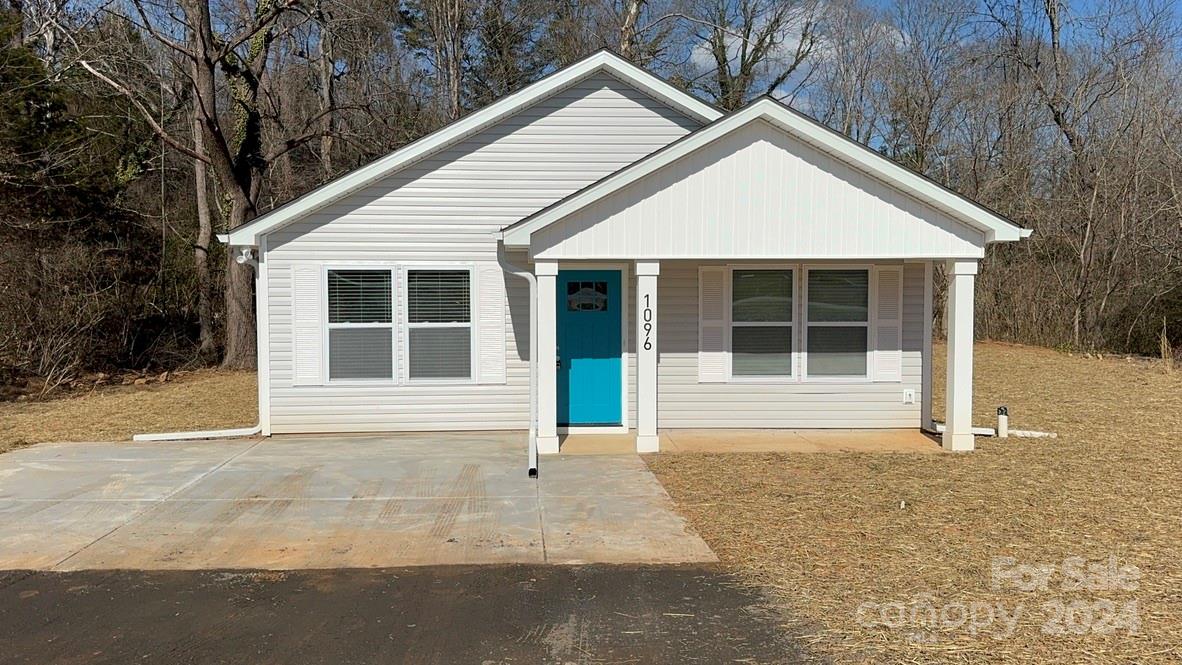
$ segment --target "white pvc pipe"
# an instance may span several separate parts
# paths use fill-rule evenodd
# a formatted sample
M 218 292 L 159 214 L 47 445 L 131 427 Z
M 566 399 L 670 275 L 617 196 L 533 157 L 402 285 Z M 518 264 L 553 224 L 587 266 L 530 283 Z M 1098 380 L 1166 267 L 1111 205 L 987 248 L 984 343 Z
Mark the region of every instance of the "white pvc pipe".
M 527 281 L 530 293 L 529 302 L 529 364 L 530 368 L 529 389 L 528 459 L 527 473 L 529 477 L 538 477 L 537 424 L 538 418 L 538 392 L 537 387 L 538 379 L 537 356 L 537 277 L 530 271 L 509 262 L 505 254 L 503 243 L 498 243 L 497 254 L 498 262 L 505 271 Z
M 1014 437 L 1025 438 L 1057 438 L 1057 433 L 1025 430 L 1009 430 L 1009 435 Z
M 1009 437 L 1026 438 L 1057 438 L 1057 433 L 1028 430 L 1008 430 Z M 976 436 L 985 436 L 994 437 L 999 435 L 993 428 L 973 427 L 971 432 Z M 936 421 L 933 430 L 938 433 L 943 433 L 945 430 L 945 424 Z
M 174 441 L 248 437 L 261 433 L 261 425 L 256 425 L 252 427 L 216 430 L 162 433 L 139 434 L 133 435 L 133 441 Z
M 992 437 L 996 435 L 994 428 L 976 427 L 972 427 L 971 430 L 972 435 L 977 436 L 987 436 Z M 947 430 L 945 424 L 941 422 L 934 422 L 934 430 L 938 433 L 943 433 Z

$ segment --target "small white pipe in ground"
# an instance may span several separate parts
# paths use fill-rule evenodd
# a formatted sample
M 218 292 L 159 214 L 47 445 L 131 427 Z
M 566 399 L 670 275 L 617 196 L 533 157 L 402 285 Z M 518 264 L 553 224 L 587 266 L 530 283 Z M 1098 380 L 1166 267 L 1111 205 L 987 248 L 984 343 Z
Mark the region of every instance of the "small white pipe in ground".
M 1020 430 L 1010 430 L 1009 434 L 1014 437 L 1025 438 L 1057 438 L 1057 433 L 1036 431 Z
M 1004 406 L 1000 406 L 997 410 L 998 421 L 997 430 L 997 438 L 1008 438 L 1009 433 L 1008 422 L 1008 407 Z
M 133 435 L 133 441 L 147 442 L 156 441 L 175 441 L 232 438 L 237 438 L 253 436 L 260 433 L 262 429 L 259 424 L 252 427 L 218 430 L 179 432 L 139 434 Z

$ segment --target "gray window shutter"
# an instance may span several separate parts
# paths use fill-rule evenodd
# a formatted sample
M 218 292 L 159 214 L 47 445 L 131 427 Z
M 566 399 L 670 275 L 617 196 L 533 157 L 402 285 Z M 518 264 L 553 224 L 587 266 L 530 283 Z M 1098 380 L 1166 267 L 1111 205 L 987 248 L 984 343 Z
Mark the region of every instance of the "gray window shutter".
M 725 340 L 726 326 L 725 267 L 701 267 L 699 271 L 699 319 L 698 342 L 698 379 L 700 383 L 717 383 L 726 381 L 726 351 Z
M 903 270 L 902 266 L 881 266 L 874 270 L 875 287 L 874 348 L 874 370 L 873 380 L 888 382 L 902 380 L 902 292 Z
M 293 354 L 293 385 L 318 385 L 323 383 L 322 372 L 323 347 L 322 332 L 322 300 L 324 287 L 321 282 L 321 271 L 318 265 L 298 265 L 293 268 L 292 281 L 292 300 L 291 315 Z
M 478 382 L 482 384 L 502 384 L 506 382 L 506 297 L 503 271 L 498 265 L 485 265 L 478 268 L 477 281 L 478 294 L 476 330 L 478 351 Z

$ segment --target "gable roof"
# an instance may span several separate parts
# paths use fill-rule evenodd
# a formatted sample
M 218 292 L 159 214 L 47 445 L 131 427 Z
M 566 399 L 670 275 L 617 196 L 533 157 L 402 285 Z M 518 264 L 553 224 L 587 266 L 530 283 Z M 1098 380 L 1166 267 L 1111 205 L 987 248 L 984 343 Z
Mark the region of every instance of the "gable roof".
M 461 140 L 520 111 L 536 102 L 595 74 L 605 72 L 692 117 L 707 123 L 714 121 L 723 115 L 722 111 L 700 100 L 607 50 L 601 50 L 479 110 L 461 118 L 377 160 L 326 183 L 299 197 L 284 204 L 219 238 L 233 246 L 256 246 L 261 235 L 286 224 L 333 201 L 358 190 L 426 156 Z
M 1015 241 L 1028 236 L 1030 232 L 997 213 L 903 166 L 872 149 L 829 128 L 769 97 L 763 97 L 699 130 L 504 229 L 501 236 L 505 246 L 528 246 L 531 234 L 603 199 L 637 181 L 742 127 L 759 120 L 767 121 L 796 138 L 866 173 L 984 233 L 987 242 Z

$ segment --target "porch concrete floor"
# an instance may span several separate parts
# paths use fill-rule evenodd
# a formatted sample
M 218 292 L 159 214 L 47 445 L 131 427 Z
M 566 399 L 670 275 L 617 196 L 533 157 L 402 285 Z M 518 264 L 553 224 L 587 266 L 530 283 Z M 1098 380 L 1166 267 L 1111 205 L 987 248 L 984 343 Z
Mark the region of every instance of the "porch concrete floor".
M 293 569 L 501 563 L 677 563 L 717 561 L 707 544 L 689 531 L 662 487 L 637 455 L 544 458 L 539 480 L 526 478 L 523 432 L 354 436 L 314 436 L 176 443 L 76 443 L 44 444 L 0 455 L 0 569 L 203 569 L 226 568 Z
M 938 440 L 918 430 L 907 429 L 859 430 L 834 429 L 818 430 L 738 429 L 673 429 L 659 431 L 661 453 L 787 452 L 798 453 L 841 452 L 892 453 L 943 453 Z M 635 432 L 627 434 L 565 434 L 560 441 L 560 453 L 567 455 L 593 455 L 629 453 L 635 451 Z

